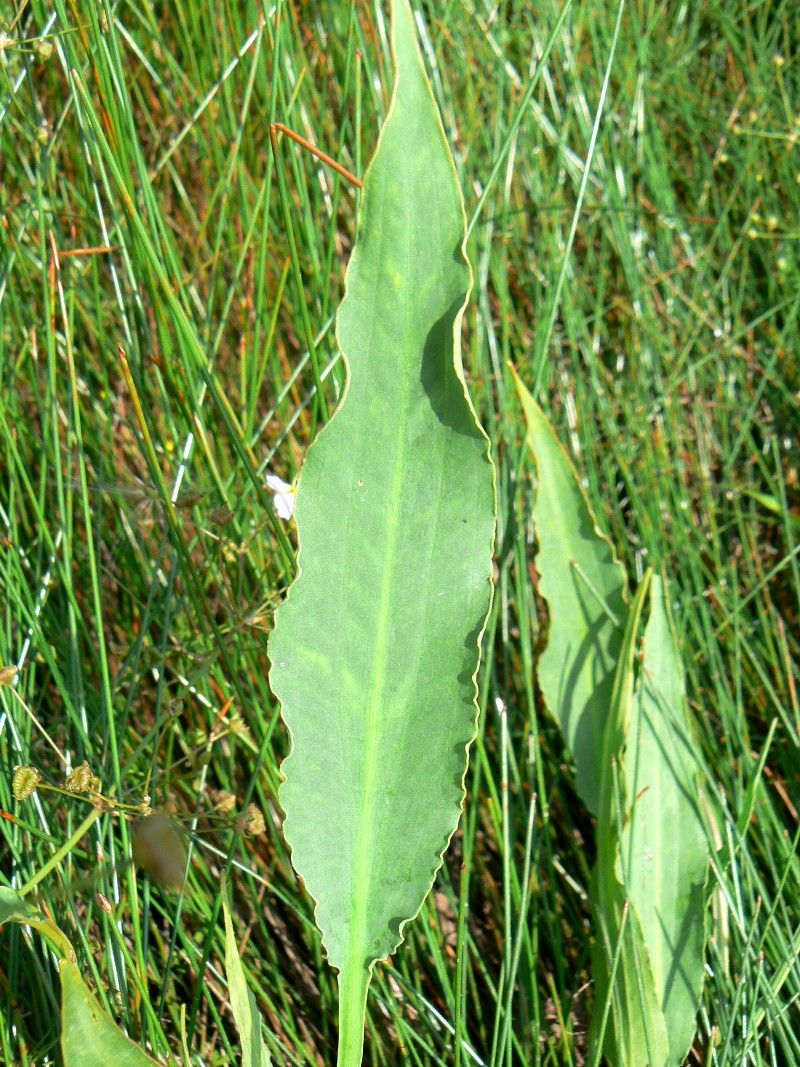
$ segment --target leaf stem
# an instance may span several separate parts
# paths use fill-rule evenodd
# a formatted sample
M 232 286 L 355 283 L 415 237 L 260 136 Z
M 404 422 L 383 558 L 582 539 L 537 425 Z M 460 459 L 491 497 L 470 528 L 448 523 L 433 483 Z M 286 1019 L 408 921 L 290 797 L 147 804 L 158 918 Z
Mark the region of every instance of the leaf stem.
M 360 961 L 352 965 L 348 962 L 339 974 L 339 1039 L 337 1061 L 337 1067 L 361 1067 L 363 1052 L 367 991 L 370 980 L 369 969 Z
M 20 897 L 25 897 L 39 882 L 43 880 L 52 869 L 58 865 L 61 861 L 77 844 L 103 812 L 103 808 L 95 807 L 67 840 L 39 870 L 17 892 Z

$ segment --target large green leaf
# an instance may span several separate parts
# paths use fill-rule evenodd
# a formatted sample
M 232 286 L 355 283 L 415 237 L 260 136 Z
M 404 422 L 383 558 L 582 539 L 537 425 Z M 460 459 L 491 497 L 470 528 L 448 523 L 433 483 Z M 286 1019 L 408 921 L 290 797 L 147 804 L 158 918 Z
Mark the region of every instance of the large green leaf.
M 280 795 L 294 863 L 316 903 L 316 914 L 329 960 L 340 972 L 340 1064 L 360 1064 L 366 992 L 373 963 L 394 951 L 430 888 L 463 803 L 467 748 L 475 734 L 478 647 L 490 603 L 493 530 L 493 475 L 487 443 L 466 393 L 458 339 L 471 276 L 464 254 L 465 218 L 455 170 L 423 67 L 408 0 L 392 0 L 392 39 L 396 76 L 391 106 L 365 180 L 361 231 L 347 272 L 346 295 L 338 315 L 337 337 L 348 368 L 348 386 L 341 407 L 310 449 L 300 478 L 296 512 L 300 543 L 300 573 L 278 615 L 270 643 L 271 681 L 292 738 Z
M 669 1039 L 671 1064 L 682 1063 L 692 1041 L 704 977 L 705 907 L 705 883 L 708 859 L 706 837 L 700 815 L 698 763 L 689 727 L 682 666 L 672 630 L 665 584 L 655 575 L 651 584 L 651 609 L 644 635 L 644 654 L 632 706 L 624 760 L 625 791 L 631 808 L 624 824 L 621 845 L 623 876 L 628 895 L 638 914 L 647 948 L 658 998 L 665 1018 Z
M 600 756 L 617 660 L 627 613 L 624 597 L 625 573 L 599 528 L 569 457 L 555 435 L 548 420 L 515 373 L 515 380 L 527 423 L 527 441 L 536 466 L 537 484 L 533 515 L 539 549 L 536 558 L 540 591 L 549 609 L 549 638 L 537 666 L 539 684 L 548 708 L 558 722 L 576 765 L 578 792 L 594 815 L 599 808 Z
M 123 1033 L 118 1028 L 97 1002 L 81 976 L 76 964 L 70 960 L 63 960 L 60 965 L 60 974 L 62 990 L 62 1051 L 65 1067 L 154 1067 L 155 1061 L 148 1056 Z
M 637 592 L 623 637 L 599 763 L 600 787 L 597 835 L 597 861 L 592 882 L 592 894 L 597 926 L 597 934 L 593 956 L 596 1010 L 592 1019 L 592 1044 L 602 1043 L 609 1063 L 616 1067 L 667 1067 L 669 1044 L 666 1026 L 639 917 L 624 884 L 620 852 L 620 838 L 628 811 L 628 800 L 624 773 L 619 772 L 632 715 L 635 652 L 640 620 L 650 581 L 649 573 Z

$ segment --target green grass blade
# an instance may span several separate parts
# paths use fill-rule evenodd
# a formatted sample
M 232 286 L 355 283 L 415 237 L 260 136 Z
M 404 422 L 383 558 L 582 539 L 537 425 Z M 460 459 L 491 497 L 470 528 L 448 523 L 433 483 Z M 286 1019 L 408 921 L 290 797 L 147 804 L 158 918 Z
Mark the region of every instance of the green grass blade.
M 422 64 L 407 0 L 394 0 L 392 30 L 396 77 L 392 104 L 366 177 L 359 239 L 348 270 L 346 296 L 338 316 L 338 340 L 350 372 L 342 407 L 309 451 L 300 480 L 296 512 L 301 544 L 301 572 L 279 614 L 270 644 L 271 681 L 293 739 L 280 796 L 294 862 L 316 902 L 316 914 L 329 960 L 340 972 L 340 1064 L 360 1064 L 366 993 L 373 964 L 398 947 L 404 924 L 419 911 L 458 820 L 464 793 L 466 750 L 475 733 L 478 647 L 490 603 L 494 480 L 487 445 L 465 390 L 459 343 L 461 320 L 471 282 L 464 254 L 465 216 L 451 156 Z
M 704 977 L 704 925 L 707 846 L 698 801 L 698 763 L 688 721 L 682 667 L 671 626 L 666 588 L 661 578 L 654 575 L 651 584 L 651 609 L 644 635 L 644 657 L 634 697 L 624 762 L 625 791 L 632 807 L 630 819 L 625 822 L 621 844 L 626 889 L 640 921 L 658 996 L 664 1014 L 670 1045 L 670 1063 L 682 1063 L 692 1041 Z
M 545 416 L 517 375 L 513 374 L 527 424 L 527 442 L 536 465 L 537 487 L 533 515 L 539 546 L 535 564 L 540 577 L 539 588 L 550 612 L 548 643 L 538 662 L 538 680 L 549 709 L 557 720 L 576 765 L 578 791 L 591 811 L 597 815 L 599 803 L 600 773 L 599 757 L 627 609 L 624 600 L 625 574 L 606 538 L 601 534 L 574 467 Z

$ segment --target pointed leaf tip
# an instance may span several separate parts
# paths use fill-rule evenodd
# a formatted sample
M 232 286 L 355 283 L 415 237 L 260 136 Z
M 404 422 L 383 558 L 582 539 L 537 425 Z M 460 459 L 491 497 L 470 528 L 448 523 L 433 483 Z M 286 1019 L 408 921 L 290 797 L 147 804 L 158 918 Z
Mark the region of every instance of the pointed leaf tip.
M 538 544 L 535 565 L 540 578 L 539 589 L 549 608 L 548 640 L 537 666 L 538 681 L 550 712 L 556 718 L 576 766 L 578 791 L 589 809 L 596 815 L 599 807 L 600 776 L 598 759 L 611 697 L 615 669 L 628 610 L 625 601 L 625 573 L 608 540 L 602 535 L 573 465 L 543 412 L 511 367 L 527 424 L 527 440 L 537 473 L 533 518 Z
M 248 987 L 231 918 L 227 900 L 227 885 L 223 880 L 222 889 L 222 903 L 225 931 L 225 970 L 228 983 L 231 1009 L 240 1039 L 242 1051 L 242 1067 L 271 1067 L 271 1056 L 261 1035 L 261 1017 L 254 994 Z

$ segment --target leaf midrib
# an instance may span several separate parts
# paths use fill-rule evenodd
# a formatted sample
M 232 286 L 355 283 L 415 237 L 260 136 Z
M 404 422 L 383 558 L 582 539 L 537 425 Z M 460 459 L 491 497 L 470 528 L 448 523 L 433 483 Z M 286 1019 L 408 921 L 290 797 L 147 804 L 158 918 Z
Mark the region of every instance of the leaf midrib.
M 408 378 L 404 374 L 400 380 L 400 399 L 395 438 L 396 444 L 391 484 L 390 503 L 386 526 L 387 534 L 376 631 L 376 652 L 373 665 L 369 702 L 367 706 L 366 769 L 359 812 L 354 867 L 355 891 L 351 913 L 352 931 L 349 947 L 350 967 L 366 964 L 367 905 L 370 897 L 370 860 L 374 833 L 373 818 L 380 732 L 380 710 L 383 702 L 388 648 L 388 633 L 397 556 L 397 548 L 404 474 L 406 433 L 408 418 Z M 410 243 L 406 241 L 404 248 L 406 278 L 410 263 Z M 407 314 L 402 349 L 411 335 Z M 410 232 L 407 225 L 403 232 Z

